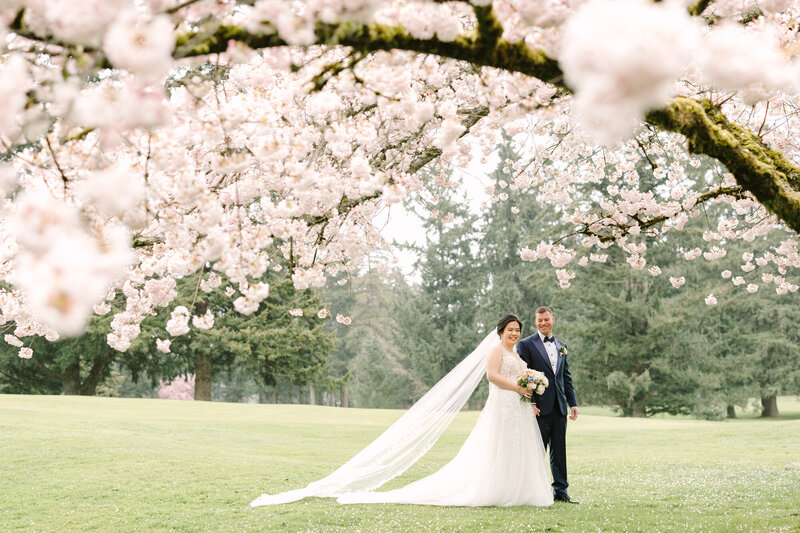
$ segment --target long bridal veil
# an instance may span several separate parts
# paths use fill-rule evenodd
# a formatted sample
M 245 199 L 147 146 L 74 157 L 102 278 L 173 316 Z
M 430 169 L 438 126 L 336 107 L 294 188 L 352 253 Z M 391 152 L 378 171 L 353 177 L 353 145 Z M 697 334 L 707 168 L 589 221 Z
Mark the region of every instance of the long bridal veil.
M 493 330 L 483 340 L 477 348 L 436 384 L 399 419 L 375 440 L 355 456 L 327 477 L 311 483 L 304 488 L 272 495 L 263 494 L 251 503 L 252 507 L 293 502 L 308 497 L 337 497 L 348 493 L 369 491 L 377 488 L 404 472 L 422 457 L 435 443 L 456 415 L 465 404 L 485 373 L 485 363 L 489 350 L 501 340 Z

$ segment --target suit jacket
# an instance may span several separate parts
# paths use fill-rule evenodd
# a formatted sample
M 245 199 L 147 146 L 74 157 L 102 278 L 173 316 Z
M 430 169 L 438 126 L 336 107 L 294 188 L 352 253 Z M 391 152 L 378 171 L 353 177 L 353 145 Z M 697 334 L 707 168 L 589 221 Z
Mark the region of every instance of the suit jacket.
M 568 365 L 566 351 L 568 346 L 559 339 L 555 339 L 556 346 L 559 354 L 555 373 L 553 372 L 549 357 L 538 332 L 518 342 L 517 347 L 518 354 L 526 363 L 528 368 L 543 372 L 549 381 L 549 385 L 541 395 L 534 393 L 533 398 L 542 415 L 549 415 L 555 411 L 564 416 L 568 415 L 569 407 L 577 406 L 576 397 Z

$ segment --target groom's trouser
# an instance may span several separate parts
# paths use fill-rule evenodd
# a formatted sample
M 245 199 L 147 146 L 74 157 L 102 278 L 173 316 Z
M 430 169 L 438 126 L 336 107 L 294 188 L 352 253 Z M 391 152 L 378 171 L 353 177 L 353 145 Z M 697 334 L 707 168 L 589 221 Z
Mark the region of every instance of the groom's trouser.
M 556 412 L 544 416 L 540 415 L 537 419 L 545 448 L 549 450 L 551 469 L 553 480 L 552 486 L 555 495 L 560 496 L 566 496 L 568 484 L 567 479 L 566 446 L 566 439 L 567 417 Z

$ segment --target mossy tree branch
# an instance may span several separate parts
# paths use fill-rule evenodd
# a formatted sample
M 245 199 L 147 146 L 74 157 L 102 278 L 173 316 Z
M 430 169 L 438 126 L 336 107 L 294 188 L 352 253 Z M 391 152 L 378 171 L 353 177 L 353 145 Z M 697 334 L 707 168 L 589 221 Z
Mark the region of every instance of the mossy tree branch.
M 767 146 L 754 132 L 728 120 L 724 114 L 708 100 L 683 97 L 675 97 L 664 108 L 649 112 L 646 118 L 649 123 L 663 130 L 681 133 L 686 137 L 689 151 L 710 156 L 722 162 L 734 176 L 741 187 L 751 193 L 758 201 L 795 231 L 800 233 L 800 169 L 787 160 L 783 154 Z
M 442 154 L 442 149 L 434 146 L 430 146 L 422 152 L 418 153 L 408 166 L 407 172 L 413 174 L 417 172 Z M 463 116 L 462 124 L 466 130 L 458 137 L 466 136 L 472 127 L 482 118 L 489 114 L 489 107 L 481 106 L 473 109 L 461 110 L 458 113 Z
M 413 37 L 401 26 L 391 26 L 375 23 L 366 24 L 349 21 L 336 24 L 317 22 L 315 28 L 315 45 L 345 45 L 365 54 L 381 50 L 404 50 L 440 56 L 469 62 L 477 65 L 495 67 L 528 75 L 560 87 L 566 87 L 561 70 L 557 62 L 539 50 L 532 50 L 523 42 L 511 43 L 501 38 L 497 31 L 501 29 L 492 12 L 482 13 L 483 24 L 486 29 L 459 36 L 453 42 L 445 42 L 438 39 L 418 39 Z M 208 21 L 193 31 L 179 35 L 173 56 L 177 59 L 224 52 L 227 48 L 229 40 L 239 41 L 255 49 L 289 46 L 276 32 L 253 33 L 237 26 L 219 24 L 214 21 Z
M 688 11 L 690 15 L 695 16 L 700 16 L 711 3 L 711 0 L 699 0 L 694 4 L 688 7 Z
M 675 97 L 665 107 L 647 113 L 646 121 L 658 129 L 684 134 L 691 152 L 708 155 L 720 161 L 735 177 L 740 186 L 753 194 L 758 201 L 795 231 L 800 232 L 800 169 L 789 161 L 779 152 L 766 146 L 757 134 L 728 120 L 721 111 L 706 100 Z M 569 92 L 559 64 L 540 50 L 532 50 L 524 42 L 512 43 L 502 38 L 502 28 L 490 7 L 474 7 L 479 26 L 475 31 L 460 35 L 452 43 L 434 39 L 416 39 L 401 26 L 389 26 L 376 23 L 367 24 L 350 21 L 332 24 L 316 22 L 314 44 L 332 46 L 341 45 L 351 47 L 356 53 L 365 54 L 381 50 L 403 50 L 445 57 L 531 76 Z M 177 59 L 224 52 L 230 40 L 240 41 L 255 49 L 289 46 L 275 31 L 254 33 L 237 26 L 223 24 L 211 18 L 198 25 L 196 29 L 178 36 L 173 56 Z M 11 25 L 12 30 L 26 37 L 57 45 L 47 36 L 36 36 L 24 27 L 21 12 Z M 423 154 L 423 160 L 434 157 L 435 152 Z M 696 9 L 702 8 L 705 2 L 697 2 Z

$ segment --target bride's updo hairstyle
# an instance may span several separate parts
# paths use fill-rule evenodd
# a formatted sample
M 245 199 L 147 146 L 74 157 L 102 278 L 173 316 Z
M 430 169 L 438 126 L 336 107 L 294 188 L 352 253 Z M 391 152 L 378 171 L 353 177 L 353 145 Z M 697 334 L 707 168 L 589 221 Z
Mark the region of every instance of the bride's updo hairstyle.
M 522 330 L 523 324 L 517 316 L 513 314 L 509 314 L 502 317 L 498 323 L 496 329 L 498 336 L 501 336 L 505 329 L 509 324 L 513 322 L 517 322 Z

